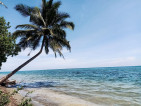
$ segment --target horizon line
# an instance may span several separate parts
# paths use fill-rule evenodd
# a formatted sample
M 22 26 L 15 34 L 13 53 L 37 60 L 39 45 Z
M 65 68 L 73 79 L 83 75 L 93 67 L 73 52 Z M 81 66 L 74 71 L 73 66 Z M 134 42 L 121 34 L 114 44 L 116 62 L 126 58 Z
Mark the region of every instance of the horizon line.
M 21 70 L 20 72 L 33 71 L 38 71 L 51 70 L 59 70 L 72 69 L 81 69 L 94 68 L 108 68 L 121 67 L 141 67 L 141 65 L 134 65 L 136 66 L 132 65 L 134 66 L 105 66 L 101 67 L 103 66 L 95 67 L 87 67 L 73 68 L 60 68 L 56 69 L 58 68 L 54 69 L 48 69 L 34 70 Z M 11 72 L 13 71 L 0 71 L 0 73 L 4 73 L 7 72 L 5 73 Z M 19 72 L 19 71 L 18 70 L 18 72 Z

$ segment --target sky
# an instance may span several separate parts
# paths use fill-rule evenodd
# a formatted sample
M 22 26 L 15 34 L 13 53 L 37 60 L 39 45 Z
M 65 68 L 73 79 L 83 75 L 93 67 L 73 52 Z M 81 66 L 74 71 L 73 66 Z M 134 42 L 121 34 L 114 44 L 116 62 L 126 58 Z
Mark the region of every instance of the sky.
M 71 17 L 68 21 L 73 21 L 75 24 L 75 31 L 67 30 L 67 38 L 70 42 L 72 48 L 70 52 L 64 49 L 63 52 L 65 59 L 59 57 L 55 58 L 52 50 L 47 56 L 44 52 L 38 57 L 22 69 L 22 71 L 27 70 L 38 70 L 53 69 L 76 68 L 99 67 L 103 67 L 126 66 L 137 66 L 141 65 L 141 5 L 141 0 L 61 0 L 62 4 L 59 10 L 63 12 L 69 13 Z M 22 16 L 14 9 L 15 5 L 23 3 L 29 6 L 41 6 L 41 0 L 0 0 L 7 5 L 8 9 L 4 8 L 4 6 L 0 6 L 0 16 L 3 16 L 7 22 L 10 22 L 11 27 L 9 31 L 14 33 L 16 25 L 29 23 L 29 19 Z M 34 51 L 32 51 L 30 56 L 27 56 L 31 50 L 28 48 L 23 51 L 17 56 L 13 57 L 8 57 L 7 63 L 3 63 L 2 69 L 0 71 L 11 71 L 20 65 L 33 56 L 38 52 L 40 48 Z M 58 0 L 53 0 L 56 1 Z

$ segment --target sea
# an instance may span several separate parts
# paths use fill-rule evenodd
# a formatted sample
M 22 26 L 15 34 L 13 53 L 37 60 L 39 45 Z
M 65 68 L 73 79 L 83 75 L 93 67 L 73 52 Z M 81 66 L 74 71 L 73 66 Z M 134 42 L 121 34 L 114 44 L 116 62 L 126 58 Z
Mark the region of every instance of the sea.
M 71 96 L 77 97 L 86 101 L 87 101 L 103 106 L 101 105 L 108 106 L 141 106 L 141 66 L 130 66 L 128 67 L 106 67 L 90 68 L 86 68 L 66 69 L 44 70 L 43 70 L 21 71 L 16 73 L 15 75 L 10 78 L 11 79 L 17 80 L 17 82 L 18 82 L 16 86 L 22 86 L 26 88 L 44 88 L 55 91 L 64 93 Z M 4 76 L 5 75 L 9 73 L 7 72 L 0 72 L 0 77 Z

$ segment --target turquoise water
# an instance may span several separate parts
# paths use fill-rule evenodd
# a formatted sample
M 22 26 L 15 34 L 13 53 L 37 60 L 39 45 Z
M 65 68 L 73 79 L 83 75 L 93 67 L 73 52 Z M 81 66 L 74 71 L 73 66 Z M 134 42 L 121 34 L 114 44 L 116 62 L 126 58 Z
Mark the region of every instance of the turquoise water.
M 128 106 L 141 106 L 141 67 L 139 66 L 137 67 L 117 67 L 97 68 L 91 68 L 71 69 L 65 69 L 49 70 L 29 71 L 19 72 L 10 79 L 15 79 L 20 83 L 16 86 L 21 85 L 28 88 L 45 88 L 53 90 L 60 92 L 62 92 L 69 95 L 76 96 L 80 98 L 97 104 L 104 105 L 121 106 L 119 105 Z M 8 73 L 6 72 L 4 73 L 0 73 L 0 77 Z

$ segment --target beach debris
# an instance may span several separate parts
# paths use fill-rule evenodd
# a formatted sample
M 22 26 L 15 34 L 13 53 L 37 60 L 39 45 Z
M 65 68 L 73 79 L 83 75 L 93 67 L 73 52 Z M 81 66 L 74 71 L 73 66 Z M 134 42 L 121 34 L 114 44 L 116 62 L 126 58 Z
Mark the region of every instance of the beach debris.
M 10 81 L 11 80 L 6 80 L 5 82 L 1 84 L 2 86 L 15 85 L 16 84 L 16 80 Z

